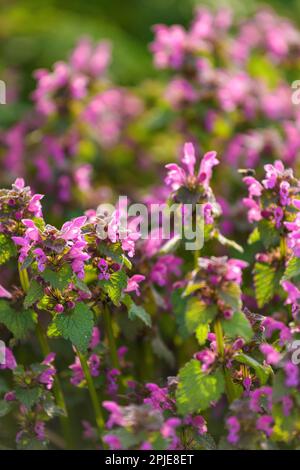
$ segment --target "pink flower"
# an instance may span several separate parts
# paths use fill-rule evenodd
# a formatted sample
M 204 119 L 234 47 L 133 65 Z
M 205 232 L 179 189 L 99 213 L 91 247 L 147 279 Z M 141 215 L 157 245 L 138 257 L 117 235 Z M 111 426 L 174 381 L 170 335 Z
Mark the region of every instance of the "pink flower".
M 12 297 L 11 293 L 9 292 L 0 284 L 0 298 L 6 298 L 11 299 Z
M 124 292 L 135 292 L 138 297 L 140 294 L 140 290 L 139 283 L 145 280 L 145 276 L 136 274 L 138 275 L 134 275 L 130 278 L 128 280 L 126 289 L 124 289 Z
M 273 417 L 269 415 L 265 415 L 259 417 L 256 423 L 256 428 L 266 433 L 267 437 L 270 437 L 273 431 L 272 425 L 274 422 Z
M 275 350 L 272 346 L 266 343 L 264 343 L 260 345 L 260 351 L 265 355 L 267 364 L 269 364 L 276 365 L 280 360 L 281 356 L 279 352 Z
M 17 367 L 17 363 L 11 349 L 8 348 L 4 346 L 4 350 L 3 353 L 4 356 L 0 362 L 0 370 L 8 369 L 12 370 L 16 368 Z
M 174 163 L 168 164 L 165 166 L 168 171 L 165 181 L 168 186 L 174 191 L 178 190 L 182 186 L 188 185 L 190 183 L 202 185 L 206 189 L 208 188 L 212 174 L 212 168 L 219 163 L 216 157 L 216 152 L 212 151 L 205 154 L 201 161 L 199 170 L 197 175 L 195 175 L 195 168 L 196 160 L 194 147 L 192 143 L 185 143 L 183 151 L 183 156 L 181 160 L 182 163 L 186 169 L 185 169 Z
M 229 435 L 228 433 L 227 439 L 230 444 L 237 444 L 239 440 L 239 436 L 238 434 L 240 430 L 240 424 L 238 420 L 235 416 L 230 416 L 226 421 L 226 425 L 229 430 Z

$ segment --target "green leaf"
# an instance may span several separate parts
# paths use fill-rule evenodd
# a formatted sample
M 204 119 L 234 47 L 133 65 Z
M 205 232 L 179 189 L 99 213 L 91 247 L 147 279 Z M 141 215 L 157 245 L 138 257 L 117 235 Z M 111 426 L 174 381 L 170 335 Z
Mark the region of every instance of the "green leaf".
M 268 379 L 273 372 L 271 367 L 267 365 L 263 365 L 261 364 L 253 358 L 243 353 L 240 353 L 236 355 L 235 354 L 234 359 L 240 363 L 244 364 L 248 366 L 254 370 L 262 386 L 263 385 L 268 381 Z
M 260 236 L 260 238 L 265 248 L 269 249 L 270 247 L 274 247 L 279 245 L 280 241 L 280 236 L 277 230 L 272 222 L 265 219 L 261 220 L 258 224 L 258 228 Z
M 41 274 L 41 275 L 45 281 L 49 283 L 52 287 L 61 291 L 63 291 L 68 285 L 71 280 L 73 273 L 71 266 L 67 263 L 65 264 L 64 264 L 60 270 L 56 271 L 51 270 L 50 268 L 46 268 Z
M 221 299 L 225 302 L 225 304 L 235 311 L 240 311 L 242 306 L 241 297 L 241 292 L 240 288 L 237 284 L 233 282 L 229 282 L 222 290 L 220 289 L 218 290 L 218 294 Z
M 210 329 L 208 324 L 201 324 L 195 329 L 196 338 L 200 346 L 202 346 L 206 342 L 208 334 Z
M 183 339 L 188 337 L 189 336 L 189 332 L 187 330 L 185 320 L 185 314 L 187 302 L 187 298 L 183 297 L 182 294 L 183 294 L 182 289 L 177 289 L 172 292 L 171 297 L 171 302 L 179 332 L 180 335 Z
M 41 299 L 43 297 L 44 293 L 43 287 L 35 280 L 33 279 L 30 284 L 27 294 L 24 300 L 24 307 L 27 309 L 37 301 Z
M 11 410 L 12 406 L 11 402 L 9 402 L 5 400 L 0 400 L 0 417 L 2 417 L 8 414 Z
M 17 399 L 29 409 L 38 401 L 41 394 L 41 389 L 40 387 L 28 388 L 24 388 L 18 387 L 15 392 L 16 396 Z
M 260 233 L 258 229 L 258 227 L 255 227 L 253 231 L 250 234 L 247 241 L 249 245 L 251 245 L 259 241 L 260 239 Z
M 289 260 L 284 273 L 283 278 L 285 280 L 295 277 L 300 275 L 300 258 L 299 258 L 294 257 Z
M 120 243 L 117 243 L 109 245 L 105 243 L 100 243 L 98 246 L 98 250 L 101 255 L 107 257 L 111 258 L 113 261 L 121 265 L 124 260 L 123 259 L 123 251 Z
M 208 408 L 213 401 L 217 401 L 221 396 L 224 390 L 224 380 L 222 371 L 218 370 L 212 374 L 207 375 L 202 372 L 200 362 L 193 359 L 184 366 L 179 372 L 179 383 L 177 388 L 176 397 L 178 412 L 182 415 L 196 412 L 200 412 Z
M 20 339 L 25 337 L 29 331 L 33 329 L 37 320 L 37 316 L 35 312 L 31 310 L 25 310 L 17 312 L 16 310 L 12 309 L 8 302 L 0 299 L 0 322 L 2 323 L 12 332 L 16 339 Z
M 84 303 L 80 302 L 81 303 L 77 303 L 73 311 L 69 313 L 58 314 L 55 318 L 54 323 L 56 327 L 58 332 L 66 339 L 70 340 L 73 345 L 78 348 L 81 352 L 85 352 L 87 350 L 92 334 L 92 330 L 94 325 L 93 318 L 93 314 L 91 310 Z
M 17 251 L 15 245 L 7 236 L 2 233 L 0 233 L 0 265 L 4 264 L 12 257 L 16 255 Z
M 123 270 L 119 270 L 111 275 L 109 280 L 105 280 L 99 281 L 100 286 L 102 287 L 109 297 L 113 303 L 117 306 L 119 305 L 123 291 L 127 286 L 127 278 L 126 274 Z
M 217 448 L 216 444 L 213 437 L 208 433 L 206 433 L 202 435 L 196 434 L 194 438 L 195 446 L 193 446 L 193 449 L 198 450 L 216 450 Z
M 140 319 L 146 326 L 151 327 L 152 323 L 151 317 L 150 316 L 145 310 L 142 306 L 140 306 L 136 305 L 129 295 L 126 294 L 122 300 L 122 301 L 126 306 L 128 310 L 128 318 L 131 320 Z
M 244 313 L 240 312 L 235 312 L 231 318 L 227 320 L 222 318 L 221 322 L 225 335 L 231 338 L 240 337 L 244 338 L 246 342 L 250 341 L 253 336 L 253 332 L 250 324 Z
M 207 306 L 204 302 L 195 298 L 190 298 L 188 301 L 185 314 L 185 321 L 187 329 L 189 333 L 193 333 L 197 328 L 201 324 L 206 324 L 211 322 L 215 317 L 217 313 L 217 307 L 214 305 Z
M 86 283 L 80 279 L 76 276 L 75 275 L 74 282 L 75 286 L 80 290 L 85 293 L 89 295 L 91 294 L 91 292 Z
M 279 284 L 280 277 L 280 273 L 276 270 L 274 266 L 269 265 L 257 262 L 254 267 L 254 278 L 255 294 L 257 302 L 259 308 L 261 308 L 271 300 L 274 296 Z

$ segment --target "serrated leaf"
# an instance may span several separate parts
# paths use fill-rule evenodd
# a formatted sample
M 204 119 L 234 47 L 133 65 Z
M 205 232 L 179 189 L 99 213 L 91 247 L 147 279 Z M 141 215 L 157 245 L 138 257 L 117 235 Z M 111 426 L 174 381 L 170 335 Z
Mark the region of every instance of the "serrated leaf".
M 130 270 L 132 269 L 132 264 L 130 260 L 123 254 L 122 257 L 123 262 L 126 267 Z
M 29 331 L 33 329 L 37 320 L 37 316 L 35 312 L 31 310 L 15 311 L 17 310 L 12 309 L 8 302 L 0 299 L 0 323 L 2 323 L 12 332 L 16 339 L 20 339 L 25 337 Z
M 152 323 L 151 317 L 150 316 L 145 310 L 142 306 L 140 306 L 136 305 L 129 295 L 125 295 L 122 301 L 126 306 L 128 310 L 128 318 L 131 320 L 139 319 L 149 327 L 151 327 Z
M 61 334 L 54 320 L 49 325 L 47 329 L 47 336 L 50 338 L 56 338 L 61 336 Z
M 123 260 L 123 251 L 121 245 L 122 244 L 117 243 L 109 245 L 105 243 L 100 243 L 98 246 L 99 253 L 104 256 L 110 258 L 115 262 L 119 264 L 122 264 Z
M 280 241 L 280 236 L 277 230 L 272 222 L 265 219 L 259 221 L 258 225 L 259 235 L 260 233 L 260 238 L 265 248 L 269 249 L 270 247 L 274 247 L 279 245 Z
M 209 326 L 208 324 L 199 324 L 195 331 L 196 337 L 196 338 L 200 346 L 202 346 L 206 342 L 209 331 L 210 331 Z
M 241 337 L 245 339 L 246 342 L 250 341 L 253 336 L 253 331 L 249 322 L 244 313 L 240 312 L 235 312 L 231 318 L 227 320 L 222 318 L 221 322 L 225 335 L 231 338 Z
M 123 291 L 127 286 L 127 278 L 126 274 L 123 270 L 119 270 L 111 275 L 109 280 L 105 281 L 99 281 L 100 286 L 102 287 L 109 297 L 113 303 L 117 306 L 119 305 Z
M 229 282 L 223 289 L 219 289 L 218 292 L 219 297 L 225 302 L 225 304 L 235 311 L 240 311 L 242 306 L 241 297 L 241 292 L 240 288 L 237 284 L 233 282 Z
M 190 298 L 187 303 L 185 314 L 185 321 L 187 329 L 189 333 L 193 333 L 197 328 L 201 324 L 206 324 L 211 322 L 215 317 L 217 313 L 217 309 L 216 305 L 207 305 L 199 299 L 195 298 Z
M 294 257 L 289 260 L 287 265 L 283 276 L 283 280 L 287 280 L 300 275 L 300 258 L 299 258 Z
M 213 438 L 209 433 L 206 433 L 202 435 L 196 435 L 194 438 L 196 446 L 192 448 L 198 449 L 209 450 L 216 450 L 217 448 L 216 444 Z
M 25 309 L 27 309 L 43 297 L 44 293 L 43 287 L 35 280 L 33 279 L 30 284 L 27 294 L 24 300 L 24 305 Z
M 28 388 L 24 388 L 18 387 L 15 392 L 16 398 L 24 405 L 29 409 L 37 402 L 41 394 L 41 389 L 40 387 Z
M 193 359 L 182 368 L 179 373 L 179 381 L 176 394 L 177 409 L 180 414 L 185 416 L 186 414 L 200 412 L 208 408 L 212 402 L 217 401 L 221 396 L 224 390 L 224 380 L 222 371 L 218 370 L 212 374 L 207 375 L 202 372 L 200 362 Z
M 58 314 L 55 318 L 54 323 L 56 327 L 58 332 L 66 339 L 70 340 L 73 345 L 78 348 L 81 352 L 85 352 L 87 349 L 92 335 L 92 331 L 94 324 L 92 311 L 90 310 L 88 306 L 81 302 L 76 304 L 74 310 L 69 313 Z
M 66 263 L 67 264 L 64 264 L 60 270 L 56 271 L 51 270 L 50 268 L 46 268 L 41 274 L 41 275 L 45 281 L 49 283 L 52 287 L 61 291 L 63 291 L 68 285 L 71 280 L 73 273 L 73 272 L 70 265 Z
M 277 289 L 279 284 L 280 274 L 275 268 L 274 266 L 261 263 L 257 262 L 254 267 L 254 278 L 255 294 L 257 302 L 259 308 L 261 308 L 273 298 Z
M 16 256 L 17 251 L 15 245 L 7 236 L 2 233 L 0 233 L 0 265 L 5 264 L 11 257 Z
M 234 356 L 235 360 L 239 362 L 248 366 L 254 370 L 262 386 L 263 385 L 267 382 L 267 381 L 270 376 L 273 372 L 271 367 L 266 365 L 261 364 L 253 358 L 243 353 L 240 353 Z

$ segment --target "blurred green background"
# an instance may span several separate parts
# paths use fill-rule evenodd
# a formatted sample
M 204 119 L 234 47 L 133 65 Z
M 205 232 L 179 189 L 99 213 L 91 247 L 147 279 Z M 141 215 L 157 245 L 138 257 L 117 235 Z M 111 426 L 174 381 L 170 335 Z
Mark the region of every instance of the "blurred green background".
M 65 58 L 78 38 L 83 35 L 89 35 L 95 39 L 110 38 L 114 46 L 112 72 L 113 78 L 119 83 L 128 85 L 137 83 L 143 78 L 155 75 L 148 47 L 152 37 L 151 26 L 156 23 L 180 23 L 186 25 L 190 22 L 195 5 L 224 6 L 231 6 L 237 15 L 249 13 L 260 5 L 271 5 L 276 11 L 300 22 L 300 0 L 273 0 L 266 2 L 251 0 L 244 2 L 237 0 L 129 0 L 0 0 L 1 9 L 0 24 L 0 74 L 8 67 L 21 73 L 22 79 L 20 90 L 25 100 L 33 86 L 32 71 L 38 67 L 49 67 L 56 60 Z

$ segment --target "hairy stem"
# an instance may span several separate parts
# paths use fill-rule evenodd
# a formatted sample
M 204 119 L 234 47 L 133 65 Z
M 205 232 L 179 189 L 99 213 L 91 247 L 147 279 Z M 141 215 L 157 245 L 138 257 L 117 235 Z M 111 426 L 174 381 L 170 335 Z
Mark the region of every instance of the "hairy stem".
M 95 419 L 97 426 L 99 437 L 102 441 L 102 435 L 104 427 L 104 422 L 103 413 L 101 408 L 99 402 L 96 389 L 93 381 L 87 361 L 85 355 L 81 353 L 77 348 L 76 351 L 79 358 L 81 365 L 87 384 L 91 400 L 95 415 Z

